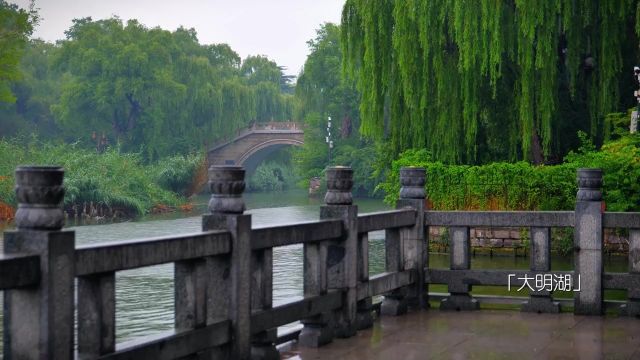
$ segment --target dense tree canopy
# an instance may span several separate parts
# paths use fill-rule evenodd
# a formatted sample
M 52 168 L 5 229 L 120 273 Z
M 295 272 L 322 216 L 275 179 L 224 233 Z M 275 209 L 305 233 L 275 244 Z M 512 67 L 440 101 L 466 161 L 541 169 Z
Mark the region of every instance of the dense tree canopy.
M 17 100 L 13 103 L 0 103 L 0 136 L 15 135 L 21 134 L 26 135 L 36 132 L 43 138 L 50 138 L 59 136 L 59 129 L 50 111 L 50 106 L 56 102 L 61 91 L 60 86 L 63 81 L 63 75 L 51 66 L 52 58 L 57 50 L 55 45 L 36 39 L 28 42 L 23 51 L 23 55 L 19 65 L 20 80 L 11 82 L 11 90 Z
M 537 162 L 563 154 L 577 143 L 576 130 L 585 130 L 595 139 L 601 138 L 604 114 L 633 105 L 631 70 L 637 59 L 640 3 L 632 0 L 609 1 L 587 0 L 526 0 L 431 0 L 378 1 L 346 0 L 342 17 L 343 43 L 346 73 L 356 78 L 363 98 L 360 105 L 363 134 L 379 139 L 389 139 L 395 152 L 414 147 L 430 149 L 436 159 L 454 163 L 467 162 L 483 162 L 499 159 L 528 159 Z
M 353 190 L 360 194 L 373 191 L 372 164 L 376 157 L 374 145 L 362 139 L 357 131 L 359 124 L 358 108 L 359 96 L 353 81 L 341 76 L 342 54 L 340 35 L 340 26 L 326 22 L 317 30 L 315 38 L 308 41 L 310 53 L 300 74 L 296 85 L 297 117 L 305 120 L 305 143 L 300 151 L 294 153 L 299 173 L 307 180 L 314 176 L 321 176 L 323 170 L 329 165 L 328 146 L 325 141 L 328 116 L 332 117 L 332 137 L 334 145 L 331 164 L 348 165 L 354 169 L 357 187 Z
M 247 84 L 254 86 L 255 92 L 256 116 L 256 120 L 260 122 L 279 120 L 290 120 L 293 106 L 293 98 L 290 96 L 277 96 L 281 93 L 286 94 L 292 93 L 291 76 L 285 75 L 282 68 L 273 61 L 264 56 L 249 56 L 243 62 L 240 72 Z
M 148 28 L 134 20 L 124 22 L 116 17 L 108 19 L 95 21 L 90 18 L 76 19 L 66 33 L 66 39 L 55 44 L 32 40 L 28 43 L 20 67 L 24 79 L 11 84 L 17 99 L 16 105 L 0 105 L 0 120 L 9 134 L 33 132 L 34 124 L 42 137 L 60 136 L 69 141 L 81 140 L 98 148 L 118 144 L 124 151 L 142 151 L 147 159 L 197 150 L 233 135 L 238 128 L 246 126 L 253 121 L 291 120 L 292 96 L 284 92 L 280 85 L 290 80 L 276 63 L 265 57 L 251 56 L 244 60 L 226 44 L 200 45 L 194 29 L 180 28 L 172 32 L 158 28 Z
M 358 119 L 357 107 L 359 98 L 353 82 L 341 77 L 342 51 L 340 43 L 340 27 L 334 24 L 326 23 L 317 30 L 316 38 L 307 41 L 310 52 L 296 86 L 296 95 L 300 100 L 300 106 L 301 112 L 298 116 L 302 118 L 309 112 L 318 112 L 322 117 L 332 116 L 339 122 L 345 117 L 352 119 Z
M 10 88 L 11 83 L 20 78 L 20 72 L 18 67 L 23 50 L 33 29 L 33 25 L 37 20 L 37 16 L 35 12 L 19 8 L 16 5 L 10 4 L 3 0 L 0 0 L 0 102 L 14 102 L 16 99 Z

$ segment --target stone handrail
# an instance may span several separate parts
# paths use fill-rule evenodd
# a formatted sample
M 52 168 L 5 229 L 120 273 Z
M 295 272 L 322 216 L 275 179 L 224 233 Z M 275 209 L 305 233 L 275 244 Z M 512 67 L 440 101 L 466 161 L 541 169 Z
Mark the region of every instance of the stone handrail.
M 16 190 L 19 202 L 17 230 L 5 232 L 5 254 L 0 256 L 0 289 L 5 290 L 5 342 L 4 353 L 6 358 L 77 358 L 87 359 L 178 358 L 200 353 L 208 356 L 235 359 L 262 358 L 279 358 L 275 344 L 280 343 L 276 327 L 300 320 L 306 325 L 297 336 L 299 342 L 308 346 L 319 346 L 331 341 L 335 336 L 348 337 L 372 324 L 372 296 L 388 292 L 382 313 L 397 314 L 405 312 L 410 299 L 418 298 L 417 279 L 424 266 L 417 251 L 423 222 L 422 209 L 407 209 L 404 202 L 399 210 L 360 215 L 351 200 L 352 172 L 350 168 L 339 167 L 327 169 L 328 190 L 319 221 L 258 228 L 251 228 L 251 215 L 244 214 L 244 168 L 233 166 L 212 166 L 209 171 L 209 186 L 212 193 L 208 214 L 203 216 L 201 233 L 87 245 L 75 247 L 75 232 L 63 230 L 63 215 L 60 209 L 64 194 L 62 169 L 53 167 L 18 168 Z M 175 262 L 175 330 L 115 346 L 115 275 L 118 271 Z M 301 244 L 304 248 L 304 299 L 272 307 L 273 265 L 273 247 Z M 368 279 L 368 232 L 382 229 L 388 231 L 387 256 L 387 272 Z M 77 311 L 77 343 L 74 342 L 74 311 Z M 412 242 L 409 251 L 402 247 Z
M 526 277 L 541 274 L 554 278 L 570 276 L 579 286 L 580 290 L 575 292 L 573 301 L 561 301 L 565 304 L 574 306 L 574 314 L 601 315 L 607 303 L 603 295 L 605 289 L 627 289 L 627 302 L 619 306 L 620 313 L 635 316 L 640 315 L 640 213 L 619 213 L 602 211 L 602 172 L 597 169 L 579 169 L 577 178 L 579 187 L 575 211 L 516 211 L 510 212 L 426 211 L 424 215 L 425 226 L 443 226 L 448 228 L 451 258 L 449 270 L 425 268 L 425 283 L 447 284 L 449 293 L 441 297 L 441 309 L 458 310 L 473 310 L 479 307 L 479 301 L 496 301 L 496 297 L 478 297 L 469 295 L 473 285 L 522 286 Z M 516 270 L 487 270 L 470 268 L 470 227 L 478 226 L 503 227 L 529 227 L 531 263 L 530 271 Z M 605 273 L 603 263 L 603 228 L 629 228 L 629 273 Z M 574 271 L 551 271 L 551 227 L 574 227 Z M 550 291 L 539 291 L 531 291 L 528 298 L 520 297 L 510 299 L 512 303 L 523 302 L 521 310 L 533 312 L 560 312 L 560 301 L 552 298 Z
M 568 211 L 427 211 L 425 214 L 425 225 L 430 226 L 458 226 L 481 227 L 534 227 L 538 226 L 547 227 L 574 227 L 574 212 Z
M 212 195 L 200 233 L 75 247 L 75 232 L 63 230 L 64 217 L 61 208 L 64 194 L 62 169 L 55 167 L 21 167 L 16 170 L 18 207 L 16 215 L 17 230 L 4 232 L 4 253 L 0 257 L 0 289 L 5 290 L 4 353 L 6 358 L 94 359 L 179 358 L 195 355 L 229 359 L 271 359 L 280 357 L 274 345 L 296 338 L 300 345 L 316 347 L 332 341 L 336 337 L 350 337 L 373 324 L 373 296 L 385 295 L 380 307 L 381 315 L 401 315 L 410 307 L 425 308 L 430 300 L 441 299 L 440 309 L 477 310 L 481 301 L 511 302 L 525 300 L 522 311 L 559 312 L 560 304 L 548 291 L 533 291 L 528 298 L 473 296 L 469 293 L 473 285 L 521 286 L 528 273 L 580 277 L 581 289 L 573 299 L 574 314 L 601 315 L 605 306 L 603 289 L 626 289 L 628 300 L 620 310 L 627 315 L 640 315 L 640 213 L 602 212 L 602 172 L 594 169 L 579 169 L 576 211 L 530 212 L 425 211 L 425 169 L 401 168 L 401 192 L 395 210 L 360 215 L 352 200 L 353 171 L 346 167 L 327 168 L 327 190 L 319 221 L 253 228 L 242 197 L 245 186 L 244 168 L 236 166 L 212 166 L 209 170 L 209 185 Z M 175 330 L 115 346 L 115 272 L 164 263 L 175 263 Z M 476 226 L 530 228 L 531 270 L 483 270 L 470 268 L 470 228 Z M 303 247 L 304 299 L 273 307 L 273 248 L 297 244 Z M 605 273 L 603 266 L 603 231 L 605 227 L 629 227 L 629 273 Z M 551 271 L 550 227 L 575 227 L 574 271 Z M 428 265 L 428 226 L 445 226 L 448 230 L 451 256 L 449 269 L 431 269 Z M 385 230 L 385 272 L 369 277 L 369 231 Z M 304 326 L 300 332 L 278 337 L 277 327 L 300 320 Z M 449 294 L 428 294 L 428 284 L 448 284 Z M 74 314 L 77 309 L 77 344 L 74 338 Z M 77 305 L 73 300 L 77 289 Z

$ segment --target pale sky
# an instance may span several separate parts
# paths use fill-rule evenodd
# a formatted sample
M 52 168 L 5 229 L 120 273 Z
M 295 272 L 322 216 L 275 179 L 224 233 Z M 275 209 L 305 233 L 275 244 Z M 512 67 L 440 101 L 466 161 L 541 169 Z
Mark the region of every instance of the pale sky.
M 91 17 L 96 20 L 116 15 L 125 21 L 134 18 L 148 27 L 159 27 L 173 31 L 181 25 L 187 28 L 195 28 L 200 44 L 227 43 L 244 59 L 247 55 L 265 55 L 279 64 L 286 67 L 288 74 L 297 75 L 302 68 L 308 52 L 306 41 L 315 37 L 315 32 L 319 25 L 325 22 L 339 23 L 344 0 L 183 0 L 179 1 L 159 0 L 34 0 L 42 19 L 33 36 L 52 42 L 64 38 L 64 31 L 69 28 L 74 18 Z M 24 8 L 28 8 L 29 0 L 7 0 Z

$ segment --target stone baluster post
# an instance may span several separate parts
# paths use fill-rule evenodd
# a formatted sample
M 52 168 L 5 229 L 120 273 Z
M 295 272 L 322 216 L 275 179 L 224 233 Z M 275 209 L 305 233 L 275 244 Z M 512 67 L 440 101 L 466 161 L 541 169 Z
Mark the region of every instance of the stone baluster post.
M 551 270 L 550 259 L 551 259 L 550 248 L 551 239 L 550 228 L 546 227 L 530 227 L 531 246 L 530 263 L 530 270 L 538 272 L 548 272 Z M 558 302 L 553 302 L 550 291 L 542 290 L 544 291 L 530 291 L 530 296 L 529 300 L 524 302 L 521 310 L 524 312 L 550 313 L 556 313 L 560 312 L 560 306 Z
M 343 300 L 342 307 L 335 315 L 335 333 L 337 337 L 349 337 L 355 335 L 357 328 L 357 257 L 358 249 L 357 206 L 352 204 L 353 170 L 349 167 L 336 166 L 327 169 L 326 173 L 327 183 L 327 192 L 325 196 L 325 205 L 320 208 L 320 219 L 342 219 L 344 231 L 342 239 L 330 242 L 327 249 L 327 285 L 329 291 L 333 289 L 343 291 Z
M 450 257 L 450 270 L 466 270 L 470 269 L 470 234 L 469 227 L 449 227 Z M 449 281 L 448 288 L 450 295 L 441 301 L 440 310 L 475 310 L 479 309 L 479 304 L 477 300 L 472 298 L 469 293 L 471 285 L 456 281 Z
M 272 308 L 273 302 L 273 248 L 269 248 L 252 251 L 251 259 L 251 311 L 268 310 Z M 272 328 L 253 335 L 251 341 L 252 346 L 251 349 L 253 360 L 280 360 L 280 354 L 275 345 L 277 338 L 277 328 Z
M 628 267 L 629 273 L 638 276 L 640 273 L 640 229 L 629 229 L 629 263 Z M 627 303 L 621 306 L 621 312 L 629 316 L 640 316 L 640 288 L 636 287 L 632 287 L 627 290 L 627 296 L 628 298 Z
M 573 281 L 574 288 L 579 286 L 581 290 L 574 293 L 574 313 L 584 315 L 601 315 L 603 311 L 603 287 L 602 280 L 604 271 L 602 253 L 603 249 L 602 208 L 602 171 L 598 169 L 577 169 L 577 179 L 579 188 L 577 195 L 575 211 L 574 254 L 575 269 Z
M 404 251 L 403 238 L 401 235 L 402 231 L 398 228 L 385 229 L 385 272 L 400 272 L 404 270 Z M 407 287 L 403 287 L 384 294 L 384 299 L 381 305 L 381 314 L 387 316 L 396 316 L 404 314 L 408 311 L 408 304 L 407 299 L 408 291 Z
M 416 221 L 414 225 L 406 228 L 390 229 L 386 231 L 385 241 L 386 253 L 386 271 L 392 272 L 410 270 L 415 271 L 415 282 L 411 287 L 399 289 L 385 295 L 381 308 L 381 314 L 395 316 L 406 313 L 409 305 L 423 308 L 428 306 L 426 287 L 424 280 L 424 269 L 428 260 L 428 252 L 424 229 L 425 191 L 426 172 L 424 168 L 412 168 L 408 167 L 400 169 L 400 180 L 401 184 L 400 197 L 396 205 L 397 209 L 409 207 L 416 210 Z
M 62 207 L 64 192 L 63 182 L 64 172 L 60 167 L 21 166 L 16 169 L 16 193 L 18 204 L 15 220 L 17 230 L 4 232 L 4 253 L 33 253 L 39 255 L 41 276 L 39 284 L 28 288 L 4 291 L 4 359 L 73 359 L 74 302 L 75 250 L 75 235 L 73 231 L 61 231 L 64 224 L 64 213 Z
M 425 283 L 424 269 L 428 266 L 428 241 L 424 224 L 426 170 L 423 168 L 413 168 L 409 167 L 400 169 L 400 179 L 401 183 L 400 198 L 397 203 L 397 209 L 408 207 L 412 208 L 416 210 L 416 221 L 413 227 L 401 229 L 401 237 L 403 238 L 404 264 L 404 270 L 413 269 L 416 274 L 416 280 L 408 295 L 409 304 L 422 308 L 428 307 L 428 289 Z
M 231 335 L 231 345 L 229 349 L 219 349 L 214 352 L 214 356 L 243 360 L 251 358 L 250 322 L 251 316 L 251 215 L 244 214 L 245 206 L 242 194 L 245 188 L 245 170 L 240 166 L 210 166 L 209 171 L 209 185 L 212 195 L 209 205 L 210 213 L 203 216 L 203 231 L 227 229 L 231 234 L 232 242 L 232 251 L 231 256 L 214 256 L 206 259 L 206 320 L 208 324 L 224 318 L 230 319 L 232 324 Z
M 358 233 L 358 248 L 357 279 L 358 283 L 366 284 L 369 280 L 369 240 L 368 233 Z M 369 328 L 373 325 L 374 318 L 372 313 L 373 309 L 372 297 L 367 297 L 357 302 L 357 330 L 361 330 Z
M 78 289 L 78 293 L 77 297 L 79 300 L 77 305 L 78 327 L 78 332 L 77 336 L 78 344 L 78 359 L 94 359 L 102 355 L 115 351 L 115 272 L 108 272 L 99 274 L 78 277 L 77 283 Z
M 304 346 L 316 347 L 330 342 L 334 335 L 341 337 L 348 337 L 355 334 L 357 327 L 357 277 L 358 273 L 357 264 L 358 241 L 357 226 L 357 206 L 352 205 L 353 172 L 351 168 L 345 167 L 331 167 L 326 170 L 327 184 L 327 192 L 325 196 L 325 205 L 320 208 L 320 219 L 343 219 L 344 236 L 340 239 L 324 241 L 318 244 L 304 244 L 304 290 L 305 296 L 311 296 L 324 294 L 329 290 L 339 290 L 344 292 L 342 306 L 335 314 L 326 313 L 309 319 L 302 320 L 305 326 L 299 337 L 299 343 Z

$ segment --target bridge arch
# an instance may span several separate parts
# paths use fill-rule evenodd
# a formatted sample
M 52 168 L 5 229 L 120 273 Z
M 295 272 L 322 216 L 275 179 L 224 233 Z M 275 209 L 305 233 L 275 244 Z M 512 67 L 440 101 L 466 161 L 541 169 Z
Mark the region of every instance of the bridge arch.
M 264 124 L 243 130 L 237 137 L 227 142 L 218 145 L 212 148 L 208 152 L 208 161 L 209 165 L 241 165 L 245 167 L 249 173 L 252 173 L 259 164 L 270 154 L 277 150 L 287 146 L 301 146 L 304 142 L 304 133 L 297 123 L 289 122 L 283 123 L 270 123 Z
M 304 142 L 296 139 L 287 139 L 281 138 L 279 139 L 272 139 L 256 145 L 247 150 L 244 154 L 242 154 L 238 160 L 238 165 L 243 165 L 246 161 L 259 152 L 272 147 L 282 145 L 287 145 L 300 146 L 304 144 Z

